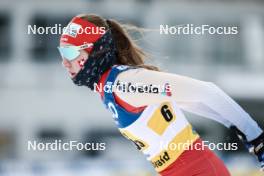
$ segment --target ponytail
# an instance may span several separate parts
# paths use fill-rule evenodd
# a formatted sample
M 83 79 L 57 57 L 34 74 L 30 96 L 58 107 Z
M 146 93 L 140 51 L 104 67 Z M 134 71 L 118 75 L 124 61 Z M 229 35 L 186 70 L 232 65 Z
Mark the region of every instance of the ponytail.
M 124 26 L 115 20 L 111 19 L 105 20 L 101 17 L 97 15 L 93 14 L 82 14 L 78 16 L 89 21 L 100 27 L 105 27 L 106 29 L 110 29 L 112 33 L 114 41 L 115 41 L 117 49 L 117 59 L 116 64 L 133 66 L 145 68 L 150 70 L 154 70 L 159 71 L 157 67 L 145 64 L 145 59 L 148 58 L 148 55 L 132 40 Z M 130 28 L 133 30 L 138 29 L 134 26 Z
M 116 43 L 118 53 L 117 56 L 117 64 L 135 66 L 142 67 L 147 69 L 154 70 L 158 71 L 159 70 L 156 66 L 146 65 L 144 62 L 147 57 L 148 57 L 146 53 L 133 41 L 126 30 L 116 21 L 112 19 L 110 20 L 106 20 L 106 21 L 112 33 L 114 40 Z

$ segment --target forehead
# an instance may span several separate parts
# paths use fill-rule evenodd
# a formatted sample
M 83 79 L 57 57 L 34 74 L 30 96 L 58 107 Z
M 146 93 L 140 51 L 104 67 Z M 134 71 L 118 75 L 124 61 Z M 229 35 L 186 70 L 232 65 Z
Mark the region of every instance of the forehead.
M 75 46 L 66 42 L 60 42 L 60 46 Z

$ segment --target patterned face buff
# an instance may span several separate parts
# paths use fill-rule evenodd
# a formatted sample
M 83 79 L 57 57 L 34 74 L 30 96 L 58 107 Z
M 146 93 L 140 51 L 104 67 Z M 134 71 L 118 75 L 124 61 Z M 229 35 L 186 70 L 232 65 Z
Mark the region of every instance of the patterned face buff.
M 84 48 L 89 54 L 88 60 L 84 63 L 80 63 L 82 68 L 72 80 L 76 85 L 81 86 L 86 86 L 93 90 L 94 90 L 95 85 L 100 79 L 102 74 L 109 69 L 114 65 L 116 61 L 117 49 L 112 37 L 111 30 L 106 31 L 104 27 L 99 27 L 88 21 L 82 19 L 78 17 L 74 17 L 69 24 L 61 37 L 60 42 L 65 42 L 79 47 L 87 44 L 91 46 L 91 47 Z M 59 49 L 62 55 L 68 56 L 70 61 L 71 55 L 76 54 L 67 48 L 60 47 Z M 76 55 L 78 55 L 77 51 Z
M 100 79 L 102 74 L 109 69 L 115 64 L 116 60 L 116 56 L 117 52 L 115 44 L 112 37 L 111 31 L 109 29 L 96 43 L 95 41 L 93 49 L 84 65 L 82 70 L 72 79 L 75 84 L 79 86 L 86 86 L 90 88 L 93 91 L 95 87 L 95 83 L 98 83 L 99 79 Z

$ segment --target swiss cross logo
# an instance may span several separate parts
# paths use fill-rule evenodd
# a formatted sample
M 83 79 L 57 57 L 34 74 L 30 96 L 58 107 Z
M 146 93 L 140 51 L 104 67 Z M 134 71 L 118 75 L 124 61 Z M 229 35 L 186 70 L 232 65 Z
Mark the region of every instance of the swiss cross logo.
M 77 35 L 80 29 L 81 29 L 81 25 L 74 23 L 70 23 L 66 28 L 66 30 L 64 32 L 65 35 L 68 35 L 72 37 L 76 38 Z
M 85 63 L 85 59 L 83 57 L 82 59 L 78 61 L 79 66 L 82 68 L 83 68 Z
M 127 69 L 129 67 L 126 65 L 119 65 L 121 66 L 117 66 L 116 68 L 121 71 Z

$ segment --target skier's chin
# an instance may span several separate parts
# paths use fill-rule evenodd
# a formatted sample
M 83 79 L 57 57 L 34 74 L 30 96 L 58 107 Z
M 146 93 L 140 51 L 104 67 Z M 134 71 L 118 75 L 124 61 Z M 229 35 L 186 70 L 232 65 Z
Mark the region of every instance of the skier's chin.
M 77 74 L 78 73 L 72 72 L 68 72 L 71 78 L 74 78 Z

